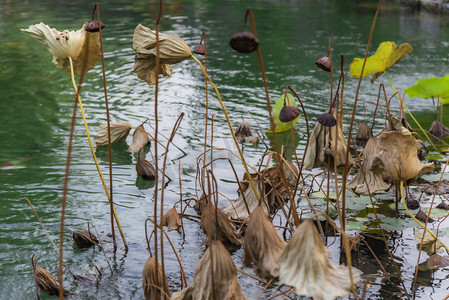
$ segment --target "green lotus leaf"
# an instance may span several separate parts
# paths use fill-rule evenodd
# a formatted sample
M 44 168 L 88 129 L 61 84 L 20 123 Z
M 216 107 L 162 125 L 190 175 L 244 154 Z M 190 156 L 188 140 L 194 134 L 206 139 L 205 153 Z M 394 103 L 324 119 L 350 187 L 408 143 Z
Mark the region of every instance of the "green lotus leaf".
M 279 97 L 272 109 L 273 116 L 275 125 L 275 132 L 278 133 L 286 131 L 290 129 L 290 122 L 285 123 L 280 121 L 279 116 L 280 112 L 284 105 L 284 97 L 285 99 L 286 105 L 297 107 L 298 107 L 295 100 L 293 95 L 289 93 L 287 93 L 287 97 L 286 98 L 284 93 Z M 294 126 L 297 122 L 299 119 L 301 115 L 300 115 L 292 121 L 292 125 Z M 265 133 L 270 134 L 272 134 L 272 130 L 270 129 Z
M 375 73 L 371 80 L 371 84 L 384 72 L 397 63 L 407 54 L 413 52 L 412 46 L 408 42 L 397 46 L 394 42 L 388 41 L 386 42 L 382 42 L 377 49 L 374 55 L 367 58 L 364 70 L 362 76 L 365 77 L 373 73 Z M 363 58 L 354 58 L 350 66 L 350 72 L 353 77 L 360 77 L 364 60 Z
M 431 98 L 436 98 L 441 97 L 440 100 L 443 105 L 449 104 L 449 75 L 446 75 L 440 78 L 433 77 L 429 78 L 422 78 L 417 80 L 416 84 L 406 89 L 406 94 L 410 97 L 421 97 L 426 99 Z
M 402 219 L 402 218 L 391 217 L 387 217 L 383 219 L 382 220 L 382 229 L 389 231 L 402 231 L 402 230 L 416 226 L 416 222 L 413 219 L 409 218 Z

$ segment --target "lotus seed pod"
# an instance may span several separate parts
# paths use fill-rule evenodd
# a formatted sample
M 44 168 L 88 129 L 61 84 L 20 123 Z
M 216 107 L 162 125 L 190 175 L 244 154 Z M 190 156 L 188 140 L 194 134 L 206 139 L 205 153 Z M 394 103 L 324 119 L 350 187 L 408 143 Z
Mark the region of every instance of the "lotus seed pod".
M 316 61 L 315 62 L 318 68 L 322 69 L 322 70 L 330 72 L 330 67 L 331 65 L 330 60 L 328 56 L 324 56 Z
M 250 53 L 254 51 L 258 48 L 259 44 L 259 40 L 250 32 L 246 31 L 234 34 L 229 42 L 231 48 L 241 53 Z
M 301 111 L 298 107 L 284 105 L 279 114 L 279 120 L 284 123 L 292 121 L 298 117 L 300 115 Z

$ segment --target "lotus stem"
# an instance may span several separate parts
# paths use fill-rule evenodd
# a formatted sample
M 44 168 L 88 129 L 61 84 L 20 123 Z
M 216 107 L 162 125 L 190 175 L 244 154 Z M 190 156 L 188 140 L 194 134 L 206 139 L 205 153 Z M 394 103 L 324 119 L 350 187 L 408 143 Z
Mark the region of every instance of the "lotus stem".
M 110 120 L 108 99 L 107 95 L 105 67 L 104 52 L 101 23 L 100 15 L 100 11 L 98 3 L 95 4 L 94 12 L 96 11 L 98 17 L 99 29 L 99 35 L 101 56 L 102 66 L 103 84 L 105 103 L 107 123 L 108 139 L 108 146 L 109 168 L 109 179 L 110 199 L 109 204 L 110 202 L 110 207 L 111 229 L 113 242 L 114 252 L 117 248 L 114 226 L 114 219 L 113 217 L 114 213 L 113 204 L 113 185 L 112 162 L 112 145 L 111 141 Z
M 294 193 L 292 193 L 291 183 L 287 180 L 283 169 L 281 165 L 281 153 L 279 150 L 279 146 L 278 142 L 275 128 L 276 126 L 274 122 L 270 100 L 266 75 L 261 52 L 260 47 L 257 47 L 257 54 L 261 75 L 263 84 L 266 96 L 266 101 L 267 109 L 269 114 L 270 126 L 273 136 L 273 140 L 275 148 L 276 154 L 273 159 L 278 166 L 282 181 L 287 190 L 288 196 L 291 203 L 290 208 L 292 212 L 295 225 L 299 227 L 300 221 L 296 208 L 296 204 L 294 200 Z M 248 15 L 251 23 L 251 29 L 253 34 L 257 39 L 257 33 L 256 24 L 254 16 L 250 7 L 248 7 L 246 12 L 245 19 L 245 29 L 246 27 L 246 19 Z
M 355 113 L 357 106 L 358 97 L 363 77 L 363 74 L 365 67 L 374 31 L 378 17 L 382 4 L 382 0 L 379 0 L 375 15 L 372 24 L 365 53 L 364 61 L 363 62 L 359 79 L 356 91 L 350 123 L 348 133 L 347 146 L 345 160 L 345 166 L 343 170 L 343 174 L 342 176 L 343 180 L 342 185 L 342 199 L 346 199 L 346 190 L 347 178 L 349 174 L 348 170 L 349 157 L 351 142 L 353 126 L 355 117 Z
M 83 107 L 81 98 L 78 92 L 78 89 L 75 80 L 74 76 L 73 63 L 71 58 L 69 57 L 70 64 L 71 68 L 72 84 L 73 82 L 74 89 L 77 95 L 77 99 L 79 104 L 87 137 L 92 155 L 99 175 L 107 197 L 109 202 L 112 203 L 110 195 L 104 179 L 104 177 L 100 168 L 92 143 L 85 114 Z M 118 218 L 114 207 L 112 205 L 113 214 L 123 241 L 126 251 L 128 248 L 125 237 L 123 232 Z
M 449 251 L 449 247 L 442 242 L 436 235 L 421 222 L 415 218 L 408 208 L 404 197 L 403 190 L 403 181 L 401 181 L 400 184 L 400 194 L 404 205 L 406 210 L 410 217 L 429 233 L 435 240 L 441 243 L 444 248 L 448 251 Z
M 226 118 L 227 123 L 231 134 L 235 144 L 238 150 L 240 157 L 242 161 L 251 186 L 257 198 L 260 202 L 260 198 L 251 176 L 249 172 L 249 170 L 241 149 L 238 142 L 237 142 L 235 134 L 231 123 L 226 109 L 222 100 L 219 92 L 216 86 L 212 81 L 208 75 L 202 64 L 196 57 L 192 55 L 191 57 L 198 63 L 203 73 L 207 80 L 213 87 L 217 95 L 217 97 L 219 101 L 223 112 Z
M 31 202 L 27 197 L 24 197 L 27 201 L 38 220 L 43 229 L 45 234 L 49 240 L 53 247 L 59 255 L 59 251 L 57 246 L 49 234 L 45 226 L 41 220 L 39 216 L 35 210 L 34 207 Z M 67 270 L 76 286 L 78 286 L 76 279 L 73 274 L 63 260 L 63 265 L 66 269 Z

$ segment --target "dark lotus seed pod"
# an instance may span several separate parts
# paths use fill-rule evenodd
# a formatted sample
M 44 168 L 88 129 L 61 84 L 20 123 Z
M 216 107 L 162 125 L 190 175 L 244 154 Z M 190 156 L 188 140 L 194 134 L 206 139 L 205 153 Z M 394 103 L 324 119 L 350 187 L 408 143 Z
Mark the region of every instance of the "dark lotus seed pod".
M 322 125 L 328 127 L 332 127 L 336 125 L 337 123 L 336 119 L 335 118 L 332 114 L 326 112 L 322 114 L 317 117 L 317 121 Z
M 194 53 L 202 55 L 205 55 L 205 49 L 203 45 L 204 44 L 199 44 L 193 51 Z
M 229 42 L 231 48 L 241 53 L 250 53 L 254 51 L 258 48 L 259 44 L 259 40 L 250 32 L 246 31 L 234 34 Z
M 298 117 L 300 115 L 301 111 L 298 107 L 284 105 L 279 114 L 279 120 L 284 123 L 292 121 Z
M 322 70 L 330 72 L 330 60 L 328 56 L 324 56 L 316 61 L 315 62 L 318 68 L 322 69 Z
M 407 207 L 408 209 L 413 210 L 420 208 L 420 206 L 419 202 L 415 199 L 410 199 L 412 200 L 408 200 L 406 201 Z
M 91 21 L 86 25 L 85 30 L 88 32 L 99 32 L 99 25 L 98 21 L 94 20 L 92 21 Z M 101 26 L 102 31 L 105 27 L 105 25 L 101 22 Z
M 441 209 L 449 210 L 449 205 L 443 202 L 442 202 L 435 207 Z
M 441 122 L 437 121 L 433 121 L 429 130 L 429 133 L 438 138 L 439 139 L 444 140 L 445 138 L 449 136 L 449 128 L 442 124 Z

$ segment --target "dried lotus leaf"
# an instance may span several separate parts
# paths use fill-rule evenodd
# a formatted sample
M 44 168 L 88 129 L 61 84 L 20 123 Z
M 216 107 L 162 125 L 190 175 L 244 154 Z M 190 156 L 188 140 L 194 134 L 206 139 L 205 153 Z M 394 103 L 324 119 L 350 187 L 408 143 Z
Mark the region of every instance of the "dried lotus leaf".
M 127 122 L 117 122 L 115 123 L 110 123 L 111 141 L 112 144 L 125 140 L 129 133 L 131 129 L 131 124 Z M 95 141 L 97 146 L 108 145 L 108 128 L 107 124 L 101 124 L 99 132 L 93 137 Z
M 175 230 L 179 232 L 183 231 L 182 230 L 182 225 L 181 220 L 178 214 L 178 213 L 174 207 L 173 207 L 164 214 L 162 222 L 163 222 L 163 226 L 167 226 L 169 232 L 170 231 Z
M 269 219 L 261 206 L 257 206 L 252 212 L 245 232 L 244 241 L 244 262 L 246 266 L 254 262 L 256 272 L 260 274 L 261 276 L 270 278 L 279 276 L 279 265 L 278 260 L 282 252 L 286 245 L 286 243 L 279 235 L 277 231 Z
M 203 208 L 201 219 L 201 226 L 203 231 L 206 235 L 206 242 L 209 246 L 216 236 L 217 227 L 218 227 L 218 237 L 220 241 L 224 244 L 228 246 L 232 249 L 239 248 L 242 244 L 241 238 L 234 227 L 230 223 L 228 218 L 221 209 L 217 209 L 218 226 L 216 226 L 216 215 L 215 206 L 208 202 Z
M 212 299 L 235 300 L 246 299 L 241 289 L 237 276 L 237 271 L 229 252 L 219 240 L 213 240 L 210 245 L 200 260 L 196 268 L 194 275 L 194 280 L 191 286 L 192 290 L 192 299 Z M 211 274 L 215 274 L 212 278 Z
M 136 170 L 137 174 L 147 181 L 151 181 L 155 179 L 156 170 L 155 169 L 153 165 L 148 161 L 143 158 L 139 158 L 136 164 Z
M 144 129 L 143 125 L 139 125 L 135 130 L 133 134 L 133 138 L 132 142 L 129 147 L 126 151 L 131 152 L 137 153 L 138 152 L 145 146 L 150 142 L 150 140 L 147 134 Z
M 166 300 L 170 300 L 170 292 L 168 287 L 167 278 L 163 276 L 162 267 L 156 260 L 153 256 L 147 259 L 142 272 L 142 286 L 144 291 L 145 299 L 148 300 L 159 300 L 161 299 Z
M 101 248 L 97 239 L 96 236 L 89 231 L 84 229 L 78 229 L 74 230 L 72 235 L 75 242 L 79 248 L 88 248 L 96 245 Z
M 328 261 L 328 250 L 321 240 L 315 225 L 312 220 L 306 220 L 298 226 L 287 245 L 284 249 L 279 259 L 280 270 L 279 279 L 281 283 L 290 285 L 295 287 L 296 293 L 317 299 L 333 299 L 347 295 L 352 292 L 352 287 L 348 268 L 342 265 L 337 266 Z M 352 273 L 354 285 L 360 280 L 360 274 L 352 267 Z

